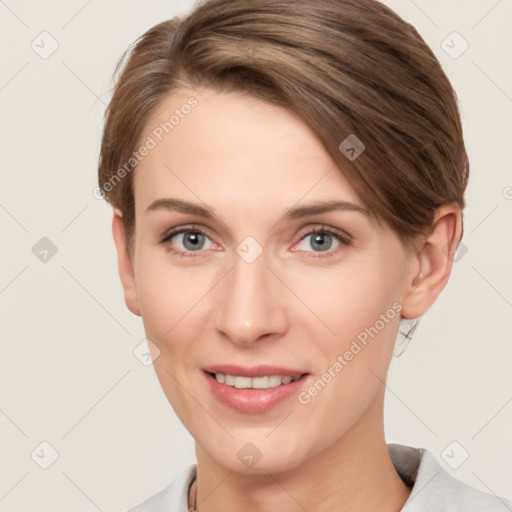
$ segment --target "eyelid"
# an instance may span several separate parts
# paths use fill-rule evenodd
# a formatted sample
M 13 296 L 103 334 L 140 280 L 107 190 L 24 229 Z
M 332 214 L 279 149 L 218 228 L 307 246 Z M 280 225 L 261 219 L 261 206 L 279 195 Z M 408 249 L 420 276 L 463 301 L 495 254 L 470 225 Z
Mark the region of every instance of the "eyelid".
M 326 233 L 333 236 L 337 237 L 345 243 L 349 244 L 353 241 L 353 236 L 348 233 L 348 232 L 322 224 L 317 224 L 312 227 L 307 227 L 302 230 L 300 235 L 299 241 L 302 241 L 304 237 L 310 234 L 315 233 Z
M 181 233 L 186 232 L 197 232 L 211 238 L 206 229 L 201 226 L 193 224 L 187 224 L 175 227 L 168 230 L 161 236 L 161 244 L 167 241 L 174 236 Z
M 190 258 L 199 258 L 203 257 L 204 250 L 193 251 L 176 249 L 167 247 L 167 245 L 171 239 L 180 234 L 192 232 L 193 233 L 198 233 L 208 238 L 214 246 L 218 245 L 213 241 L 205 229 L 195 225 L 181 225 L 183 226 L 178 226 L 166 231 L 157 244 L 163 246 L 165 250 L 179 257 Z
M 308 254 L 307 258 L 318 258 L 323 259 L 338 256 L 338 254 L 346 248 L 352 245 L 353 237 L 348 233 L 332 227 L 323 225 L 317 225 L 314 227 L 308 227 L 303 230 L 298 241 L 294 246 L 303 241 L 306 237 L 311 236 L 317 233 L 326 234 L 338 240 L 339 244 L 334 250 L 318 251 L 307 251 L 295 249 L 292 248 L 292 252 L 304 253 Z

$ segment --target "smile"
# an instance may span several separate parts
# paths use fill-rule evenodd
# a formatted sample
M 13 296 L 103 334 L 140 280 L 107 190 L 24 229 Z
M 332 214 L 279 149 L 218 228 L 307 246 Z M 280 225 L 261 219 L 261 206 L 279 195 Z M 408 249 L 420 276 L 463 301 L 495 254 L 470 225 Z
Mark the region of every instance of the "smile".
M 297 375 L 293 377 L 288 375 L 284 376 L 278 375 L 273 375 L 258 377 L 237 376 L 218 373 L 213 374 L 217 381 L 228 386 L 235 387 L 239 389 L 245 389 L 249 388 L 256 389 L 266 389 L 275 387 L 295 381 L 301 378 L 302 374 Z
M 204 370 L 202 372 L 206 379 L 209 388 L 215 398 L 223 405 L 244 413 L 265 413 L 295 395 L 305 386 L 310 374 L 306 373 L 292 375 L 263 375 L 255 377 L 226 374 L 218 372 L 214 373 Z

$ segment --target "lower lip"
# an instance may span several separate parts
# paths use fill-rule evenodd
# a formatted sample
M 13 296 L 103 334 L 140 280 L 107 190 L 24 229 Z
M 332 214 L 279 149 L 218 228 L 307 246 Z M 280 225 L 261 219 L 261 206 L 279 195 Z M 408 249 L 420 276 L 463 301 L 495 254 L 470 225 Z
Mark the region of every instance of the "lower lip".
M 226 385 L 219 382 L 211 375 L 207 372 L 203 371 L 211 390 L 217 399 L 226 405 L 236 410 L 246 413 L 262 413 L 271 409 L 293 395 L 298 393 L 300 389 L 304 384 L 309 374 L 304 375 L 296 381 L 266 389 L 238 388 Z

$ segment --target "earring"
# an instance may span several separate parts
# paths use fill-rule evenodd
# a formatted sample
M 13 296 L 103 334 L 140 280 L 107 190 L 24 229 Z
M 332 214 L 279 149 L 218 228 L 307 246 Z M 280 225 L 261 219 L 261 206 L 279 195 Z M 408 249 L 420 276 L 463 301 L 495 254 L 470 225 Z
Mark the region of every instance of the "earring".
M 419 324 L 420 320 L 419 318 L 413 319 L 401 318 L 400 323 L 399 330 L 396 339 L 393 353 L 393 357 L 399 357 L 403 354 L 412 338 Z

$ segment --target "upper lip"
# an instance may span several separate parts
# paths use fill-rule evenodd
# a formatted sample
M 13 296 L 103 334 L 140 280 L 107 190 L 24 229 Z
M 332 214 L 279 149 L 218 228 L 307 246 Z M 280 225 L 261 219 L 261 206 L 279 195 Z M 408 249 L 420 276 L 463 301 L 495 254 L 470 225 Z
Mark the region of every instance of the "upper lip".
M 287 376 L 295 377 L 307 373 L 302 370 L 268 365 L 259 365 L 250 367 L 246 367 L 230 364 L 220 364 L 218 365 L 213 365 L 202 368 L 207 372 L 214 373 L 219 373 L 227 375 L 251 377 L 258 377 L 274 375 Z

